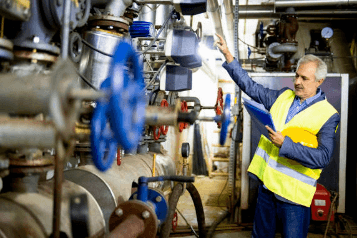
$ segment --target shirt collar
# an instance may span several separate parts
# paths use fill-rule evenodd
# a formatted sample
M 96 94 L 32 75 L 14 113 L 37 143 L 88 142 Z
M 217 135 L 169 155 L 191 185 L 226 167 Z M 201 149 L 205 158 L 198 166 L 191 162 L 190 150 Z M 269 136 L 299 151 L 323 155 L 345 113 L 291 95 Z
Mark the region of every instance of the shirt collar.
M 322 92 L 321 94 L 321 90 L 319 87 L 316 92 L 316 96 L 315 94 L 314 96 L 307 99 L 302 103 L 306 103 L 306 105 L 308 105 L 316 99 L 321 96 Z M 299 105 L 300 103 L 300 97 L 299 99 L 296 95 L 295 100 L 299 100 Z

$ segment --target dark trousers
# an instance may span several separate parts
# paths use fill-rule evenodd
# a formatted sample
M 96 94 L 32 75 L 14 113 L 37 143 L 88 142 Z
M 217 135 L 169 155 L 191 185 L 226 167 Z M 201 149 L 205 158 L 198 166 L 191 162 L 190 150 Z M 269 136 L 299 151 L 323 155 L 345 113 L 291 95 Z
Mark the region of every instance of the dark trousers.
M 274 193 L 264 188 L 260 184 L 256 208 L 253 227 L 252 237 L 257 238 L 274 238 L 276 231 L 281 231 L 282 237 L 285 238 L 307 238 L 308 230 L 310 222 L 310 207 L 301 206 L 288 203 L 281 201 L 276 198 Z

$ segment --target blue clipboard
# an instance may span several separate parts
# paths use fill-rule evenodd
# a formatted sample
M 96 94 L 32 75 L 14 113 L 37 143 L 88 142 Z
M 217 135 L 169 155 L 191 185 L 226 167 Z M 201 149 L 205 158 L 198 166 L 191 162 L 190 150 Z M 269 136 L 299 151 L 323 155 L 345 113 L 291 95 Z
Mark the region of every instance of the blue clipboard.
M 259 123 L 261 123 L 264 127 L 267 125 L 275 131 L 276 131 L 272 117 L 270 113 L 265 109 L 263 105 L 251 100 L 243 98 L 243 103 L 246 108 L 248 112 L 252 118 L 253 119 Z

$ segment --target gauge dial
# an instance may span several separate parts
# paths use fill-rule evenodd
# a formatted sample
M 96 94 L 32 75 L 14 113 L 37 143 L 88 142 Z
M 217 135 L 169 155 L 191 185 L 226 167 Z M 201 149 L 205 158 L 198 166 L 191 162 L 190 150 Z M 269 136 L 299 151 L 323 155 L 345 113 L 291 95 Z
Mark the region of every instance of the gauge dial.
M 321 32 L 321 36 L 326 39 L 328 39 L 332 37 L 333 35 L 333 29 L 329 27 L 326 27 L 322 29 Z

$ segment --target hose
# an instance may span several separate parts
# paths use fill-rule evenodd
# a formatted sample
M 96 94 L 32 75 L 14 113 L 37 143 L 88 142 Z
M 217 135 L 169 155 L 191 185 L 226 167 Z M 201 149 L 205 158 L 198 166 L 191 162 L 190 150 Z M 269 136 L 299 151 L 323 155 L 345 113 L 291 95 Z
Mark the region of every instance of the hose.
M 207 238 L 212 238 L 215 230 L 217 227 L 223 220 L 231 215 L 231 212 L 228 210 L 224 211 L 214 222 L 209 229 L 207 233 Z M 233 213 L 235 210 L 235 209 L 240 202 L 240 199 L 237 199 L 232 209 Z
M 176 208 L 179 198 L 182 193 L 183 187 L 183 183 L 178 183 L 180 184 L 175 185 L 169 199 L 169 207 L 168 216 L 166 220 L 161 227 L 160 238 L 167 238 L 169 237 L 172 226 L 172 221 Z M 199 237 L 204 238 L 206 237 L 205 224 L 205 219 L 203 207 L 201 198 L 197 190 L 193 184 L 191 183 L 187 183 L 186 186 L 187 191 L 189 192 L 193 201 L 195 207 L 198 224 L 199 233 Z

